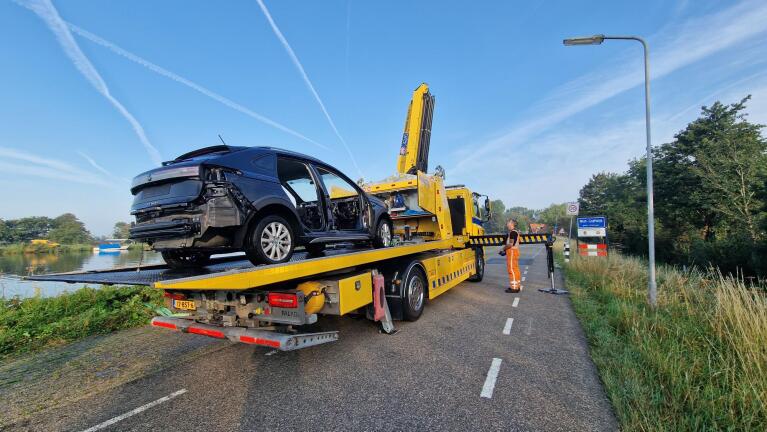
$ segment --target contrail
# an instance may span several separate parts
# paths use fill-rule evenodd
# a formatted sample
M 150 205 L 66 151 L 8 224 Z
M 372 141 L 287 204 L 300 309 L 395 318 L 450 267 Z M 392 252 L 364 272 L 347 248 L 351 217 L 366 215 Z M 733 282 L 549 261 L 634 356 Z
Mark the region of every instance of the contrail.
M 158 165 L 163 161 L 158 150 L 149 141 L 142 126 L 137 120 L 116 98 L 112 96 L 107 85 L 93 65 L 81 50 L 64 22 L 50 0 L 13 0 L 18 4 L 36 13 L 47 25 L 49 29 L 53 32 L 65 53 L 84 77 L 89 81 L 94 88 L 106 98 L 131 125 L 153 162 Z
M 319 105 L 334 132 L 341 142 L 358 172 L 360 176 L 363 176 L 361 171 L 346 142 L 339 132 L 335 124 L 320 97 L 311 82 L 300 61 L 284 36 L 277 26 L 271 15 L 262 0 L 256 0 L 269 23 L 275 35 L 280 41 L 297 69 L 301 75 L 306 85 Z
M 128 51 L 111 42 L 104 39 L 86 30 L 71 23 L 66 23 L 72 32 L 90 41 L 100 45 L 127 59 L 139 64 L 156 73 L 191 88 L 196 91 L 228 107 L 238 111 L 268 125 L 327 150 L 329 150 L 328 147 L 313 140 L 287 127 L 249 109 L 233 101 L 210 90 Z

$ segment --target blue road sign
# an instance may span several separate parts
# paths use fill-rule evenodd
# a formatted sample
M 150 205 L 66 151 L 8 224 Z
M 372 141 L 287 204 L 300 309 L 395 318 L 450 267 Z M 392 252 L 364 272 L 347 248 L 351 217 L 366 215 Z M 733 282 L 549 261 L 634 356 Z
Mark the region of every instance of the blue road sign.
M 586 228 L 606 228 L 606 217 L 602 216 L 597 216 L 595 217 L 581 217 L 577 218 L 577 226 L 579 229 Z

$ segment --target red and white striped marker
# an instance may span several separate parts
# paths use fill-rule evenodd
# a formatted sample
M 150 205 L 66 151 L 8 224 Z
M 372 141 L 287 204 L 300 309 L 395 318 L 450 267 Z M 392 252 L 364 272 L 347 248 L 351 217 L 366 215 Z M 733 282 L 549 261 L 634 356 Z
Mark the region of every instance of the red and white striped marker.
M 603 243 L 598 244 L 579 244 L 579 256 L 607 256 L 607 244 Z

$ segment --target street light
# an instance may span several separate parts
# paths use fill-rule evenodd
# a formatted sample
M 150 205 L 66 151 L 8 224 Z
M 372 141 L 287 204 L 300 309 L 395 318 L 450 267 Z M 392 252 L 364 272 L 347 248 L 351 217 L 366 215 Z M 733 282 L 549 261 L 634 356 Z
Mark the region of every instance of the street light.
M 648 227 L 648 254 L 649 262 L 648 295 L 649 302 L 654 308 L 657 304 L 657 288 L 655 270 L 655 257 L 653 183 L 652 151 L 651 144 L 650 96 L 649 60 L 648 59 L 648 46 L 646 42 L 643 38 L 635 36 L 616 36 L 594 35 L 595 36 L 572 38 L 563 40 L 564 45 L 568 46 L 585 45 L 597 45 L 602 44 L 604 40 L 634 40 L 639 42 L 643 45 L 644 53 L 645 93 L 646 117 L 646 155 L 647 199 Z

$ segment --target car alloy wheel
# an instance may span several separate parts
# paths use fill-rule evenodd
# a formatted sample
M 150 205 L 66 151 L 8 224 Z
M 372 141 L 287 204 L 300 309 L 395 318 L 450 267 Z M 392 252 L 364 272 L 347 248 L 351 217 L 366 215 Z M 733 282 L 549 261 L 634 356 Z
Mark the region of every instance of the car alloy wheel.
M 378 247 L 390 247 L 392 244 L 392 234 L 391 223 L 385 219 L 381 219 L 378 224 L 376 233 L 375 246 Z
M 292 240 L 289 229 L 285 225 L 278 221 L 273 221 L 265 226 L 261 233 L 260 240 L 260 245 L 264 255 L 274 261 L 280 261 L 284 259 L 290 254 L 292 246 Z

